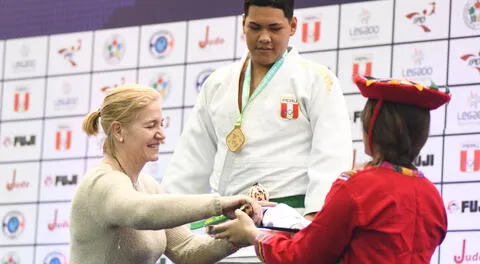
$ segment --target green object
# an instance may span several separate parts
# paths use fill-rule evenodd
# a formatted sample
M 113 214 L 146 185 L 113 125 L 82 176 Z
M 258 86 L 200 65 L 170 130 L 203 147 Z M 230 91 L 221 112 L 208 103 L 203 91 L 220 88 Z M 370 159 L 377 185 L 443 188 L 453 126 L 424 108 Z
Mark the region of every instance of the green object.
M 292 196 L 277 198 L 270 199 L 270 201 L 278 203 L 283 203 L 288 205 L 294 208 L 304 208 L 304 203 L 305 195 L 296 195 Z M 223 215 L 219 215 L 221 216 L 216 216 L 212 217 L 192 223 L 190 225 L 190 229 L 193 230 L 199 229 L 209 225 L 217 224 L 227 220 L 228 218 Z
M 305 196 L 306 195 L 293 195 L 295 196 L 290 196 L 279 198 L 274 198 L 270 199 L 270 201 L 278 203 L 282 203 L 286 204 L 291 207 L 296 208 L 305 208 L 305 202 L 304 204 Z

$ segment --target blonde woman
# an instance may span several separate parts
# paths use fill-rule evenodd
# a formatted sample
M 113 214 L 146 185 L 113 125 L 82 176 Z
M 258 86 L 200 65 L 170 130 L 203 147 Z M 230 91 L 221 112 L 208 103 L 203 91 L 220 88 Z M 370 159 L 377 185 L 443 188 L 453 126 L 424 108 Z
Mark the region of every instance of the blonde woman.
M 127 85 L 114 90 L 107 95 L 98 111 L 90 112 L 83 121 L 83 129 L 89 135 L 98 134 L 100 124 L 106 134 L 104 146 L 104 159 L 97 165 L 89 170 L 77 190 L 72 205 L 70 228 L 71 234 L 71 264 L 90 263 L 141 264 L 154 263 L 163 253 L 176 263 L 213 263 L 234 252 L 236 248 L 225 240 L 216 240 L 208 236 L 194 236 L 184 224 L 201 219 L 223 214 L 232 217 L 234 210 L 244 204 L 251 204 L 254 208 L 254 218 L 257 222 L 261 219 L 260 206 L 246 196 L 222 197 L 214 195 L 166 195 L 152 177 L 139 173 L 147 162 L 158 160 L 160 146 L 165 141 L 164 122 L 159 93 L 153 89 L 136 85 Z

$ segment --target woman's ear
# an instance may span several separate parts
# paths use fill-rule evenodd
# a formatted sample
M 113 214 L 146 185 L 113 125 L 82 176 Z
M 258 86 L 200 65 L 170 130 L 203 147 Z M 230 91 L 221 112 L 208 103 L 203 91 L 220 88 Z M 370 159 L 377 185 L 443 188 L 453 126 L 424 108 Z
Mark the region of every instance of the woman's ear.
M 124 141 L 124 132 L 120 122 L 117 121 L 113 121 L 111 127 L 112 125 L 111 130 L 112 136 L 119 142 L 123 143 Z

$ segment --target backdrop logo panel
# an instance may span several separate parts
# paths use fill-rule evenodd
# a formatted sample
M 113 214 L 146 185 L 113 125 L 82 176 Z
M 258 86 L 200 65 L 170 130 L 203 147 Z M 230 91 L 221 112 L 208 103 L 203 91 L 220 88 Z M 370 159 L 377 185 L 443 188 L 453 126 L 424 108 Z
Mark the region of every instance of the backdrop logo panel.
M 0 259 L 13 251 L 26 263 L 62 263 L 68 260 L 68 212 L 70 202 L 86 171 L 101 160 L 105 135 L 103 131 L 87 140 L 81 126 L 85 114 L 91 110 L 98 110 L 104 97 L 111 91 L 125 84 L 137 82 L 157 90 L 162 94 L 165 118 L 171 123 L 166 129 L 166 144 L 161 146 L 159 160 L 144 167 L 143 171 L 161 180 L 170 159 L 203 85 L 215 71 L 245 55 L 246 47 L 241 15 L 118 28 L 0 41 L 0 174 L 5 176 L 0 183 L 0 220 L 15 211 L 23 215 L 23 231 L 19 232 L 20 218 L 10 217 L 1 227 L 11 233 L 19 233 L 14 239 L 0 232 Z M 432 263 L 472 263 L 480 261 L 479 219 L 480 149 L 480 98 L 480 26 L 479 0 L 444 1 L 440 0 L 379 0 L 297 9 L 298 29 L 289 42 L 305 57 L 325 65 L 337 74 L 349 109 L 355 157 L 352 167 L 358 167 L 371 159 L 363 152 L 362 131 L 360 117 L 365 101 L 352 81 L 352 74 L 359 73 L 382 78 L 403 77 L 428 85 L 434 83 L 444 90 L 447 84 L 452 94 L 451 103 L 431 112 L 430 136 L 414 163 L 442 194 L 448 214 L 450 231 L 440 250 L 435 251 Z
M 43 37 L 38 37 L 22 39 L 7 40 L 6 44 L 5 71 L 4 79 L 9 79 L 27 77 L 43 76 L 46 72 L 47 48 L 47 36 Z

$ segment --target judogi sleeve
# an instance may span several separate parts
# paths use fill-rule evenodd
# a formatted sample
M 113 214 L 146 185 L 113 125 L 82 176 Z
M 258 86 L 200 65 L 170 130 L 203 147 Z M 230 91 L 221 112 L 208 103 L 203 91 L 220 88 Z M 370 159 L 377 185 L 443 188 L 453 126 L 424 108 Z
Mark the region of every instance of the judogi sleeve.
M 308 165 L 308 178 L 309 182 L 307 188 L 305 202 L 305 214 L 320 211 L 324 203 L 325 198 L 337 176 L 343 172 L 352 169 L 352 141 L 350 123 L 346 104 L 338 80 L 329 69 L 323 66 L 318 66 L 316 71 L 318 78 L 311 90 L 309 110 L 308 108 L 311 127 L 313 133 L 312 140 L 312 147 Z
M 282 234 L 270 233 L 263 233 L 257 237 L 255 247 L 258 257 L 267 264 L 294 264 L 298 263 L 307 264 L 312 264 L 323 263 L 327 264 L 337 262 L 351 239 L 352 233 L 358 222 L 358 212 L 356 203 L 347 190 L 343 180 L 337 180 L 334 184 L 331 191 L 328 195 L 323 209 L 318 213 L 311 224 L 290 238 Z
M 216 145 L 218 140 L 216 136 L 211 118 L 208 112 L 207 95 L 208 85 L 215 73 L 207 79 L 198 96 L 195 106 L 183 131 L 169 165 L 164 176 L 162 183 L 166 192 L 171 193 L 194 194 L 209 193 L 210 189 L 209 178 L 213 170 L 213 164 L 217 148 Z

